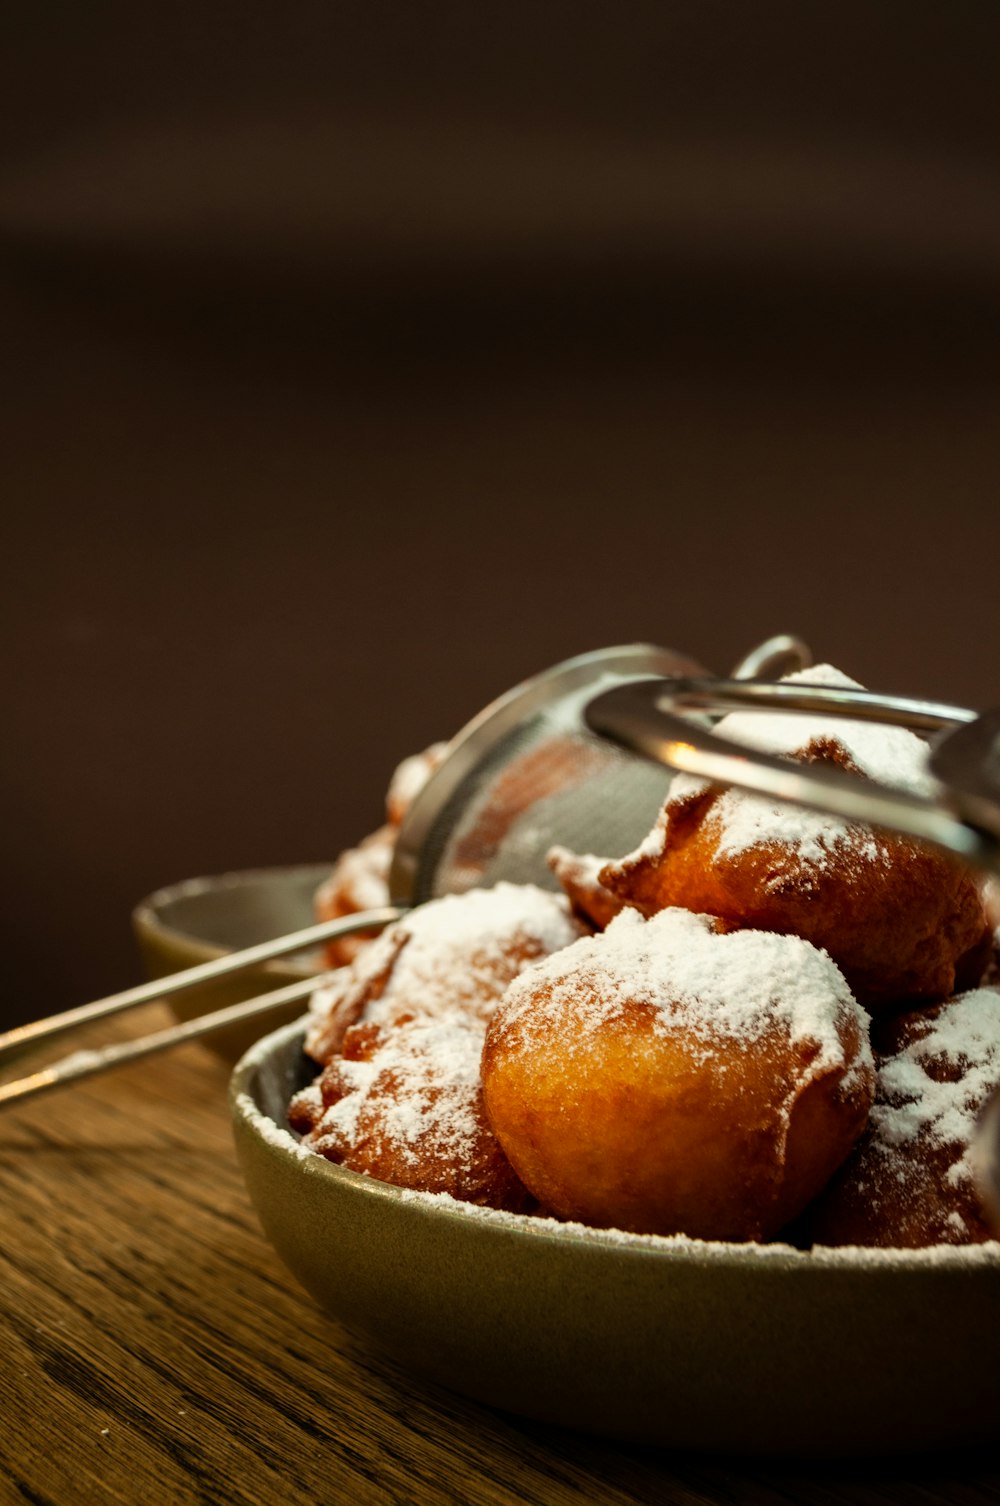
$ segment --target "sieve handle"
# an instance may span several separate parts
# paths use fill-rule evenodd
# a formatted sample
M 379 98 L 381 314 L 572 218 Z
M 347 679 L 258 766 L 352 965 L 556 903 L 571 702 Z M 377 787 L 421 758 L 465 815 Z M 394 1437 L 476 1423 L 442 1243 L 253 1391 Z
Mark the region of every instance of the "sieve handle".
M 218 958 L 51 1016 L 31 1021 L 0 1034 L 0 1057 L 82 1025 L 239 972 L 249 968 L 299 951 L 308 950 L 336 938 L 366 930 L 376 930 L 397 919 L 405 912 L 395 905 L 380 909 L 336 918 Z M 306 981 L 306 988 L 316 986 L 316 979 Z
M 90 1050 L 77 1051 L 23 1077 L 0 1085 L 0 1108 L 47 1091 L 72 1084 L 109 1070 L 203 1037 L 223 1028 L 261 1017 L 273 1010 L 297 1002 L 305 1003 L 314 991 L 333 975 L 329 973 L 301 981 L 187 1021 L 178 1023 L 152 1034 Z
M 52 1089 L 68 1085 L 115 1068 L 204 1037 L 222 1029 L 262 1017 L 282 1006 L 305 1001 L 334 974 L 327 971 L 189 1020 L 179 1022 L 158 1032 L 91 1050 L 78 1051 L 24 1077 L 0 1085 L 0 1107 Z M 326 922 L 320 928 L 328 939 L 363 929 L 380 930 L 406 912 L 392 906 Z M 31 1034 L 34 1040 L 58 1033 L 85 1018 L 98 1018 L 114 1011 L 104 1007 L 113 1002 L 116 1010 L 130 1005 L 116 1002 L 122 995 L 38 1022 Z M 218 977 L 260 960 L 260 948 L 252 948 L 243 953 L 230 954 L 223 960 L 231 964 L 223 970 L 213 963 L 156 981 L 160 994 L 175 991 L 177 979 L 191 987 L 190 976 L 196 974 L 195 982 L 205 980 L 204 966 L 215 970 L 208 976 Z M 285 953 L 293 948 L 288 944 L 309 933 L 300 932 L 281 939 Z M 20 1034 L 15 1031 L 2 1038 L 5 1042 Z

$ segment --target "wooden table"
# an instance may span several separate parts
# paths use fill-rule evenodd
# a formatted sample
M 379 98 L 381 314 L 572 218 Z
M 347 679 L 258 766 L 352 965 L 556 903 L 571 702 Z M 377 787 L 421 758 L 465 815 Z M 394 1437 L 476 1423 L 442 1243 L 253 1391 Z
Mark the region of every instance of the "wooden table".
M 424 1503 L 680 1503 L 707 1506 L 711 1503 L 912 1503 L 966 1506 L 1000 1502 L 1000 1457 L 990 1452 L 845 1465 L 685 1456 L 582 1436 L 504 1415 L 422 1383 L 365 1346 L 316 1309 L 279 1262 L 257 1226 L 232 1149 L 225 1097 L 228 1068 L 204 1047 L 192 1046 L 4 1111 L 0 1117 L 0 1181 L 3 1191 L 0 1278 L 0 1502 L 36 1506 L 187 1506 L 187 1502 L 263 1506 L 288 1502 Z M 163 1023 L 156 1007 L 104 1032 L 119 1037 Z

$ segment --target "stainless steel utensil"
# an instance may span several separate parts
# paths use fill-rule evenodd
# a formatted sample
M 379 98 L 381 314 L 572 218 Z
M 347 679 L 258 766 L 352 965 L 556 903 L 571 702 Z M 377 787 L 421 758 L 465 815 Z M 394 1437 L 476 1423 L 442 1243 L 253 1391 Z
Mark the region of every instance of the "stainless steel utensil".
M 989 873 L 1000 874 L 1000 711 L 978 713 L 948 704 L 835 687 L 681 677 L 666 682 L 649 679 L 607 689 L 589 701 L 584 715 L 592 730 L 666 767 L 846 819 L 886 828 L 932 844 Z M 939 784 L 935 798 L 923 798 L 831 767 L 794 762 L 740 744 L 679 713 L 684 711 L 715 714 L 738 709 L 806 713 L 890 723 L 939 736 L 930 748 L 929 767 Z

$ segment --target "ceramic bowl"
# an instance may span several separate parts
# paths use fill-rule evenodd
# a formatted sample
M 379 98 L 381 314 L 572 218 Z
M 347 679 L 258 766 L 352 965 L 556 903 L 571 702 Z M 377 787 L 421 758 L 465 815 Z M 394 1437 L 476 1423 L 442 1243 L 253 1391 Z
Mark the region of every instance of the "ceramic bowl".
M 302 1054 L 303 1023 L 298 1021 L 263 1038 L 240 1061 L 231 1080 L 231 1103 L 238 1151 L 252 1200 L 279 1255 L 316 1301 L 344 1324 L 426 1378 L 523 1416 L 623 1439 L 732 1453 L 849 1457 L 994 1439 L 1000 1410 L 1000 1375 L 991 1338 L 1000 1323 L 1000 1245 L 915 1251 L 797 1250 L 785 1245 L 732 1245 L 624 1234 L 471 1208 L 447 1198 L 407 1192 L 333 1165 L 302 1147 L 284 1118 L 288 1098 L 316 1072 Z
M 192 879 L 161 889 L 143 900 L 133 911 L 132 923 L 148 977 L 159 978 L 265 940 L 311 925 L 314 921 L 313 894 L 333 866 L 329 864 L 242 871 Z M 316 955 L 298 954 L 172 995 L 169 1002 L 177 1019 L 190 1019 L 306 977 L 318 970 L 319 960 Z M 268 1028 L 258 1020 L 230 1027 L 205 1038 L 205 1044 L 232 1063 Z M 280 1024 L 303 1013 L 301 1004 L 291 1004 L 268 1018 L 269 1025 Z

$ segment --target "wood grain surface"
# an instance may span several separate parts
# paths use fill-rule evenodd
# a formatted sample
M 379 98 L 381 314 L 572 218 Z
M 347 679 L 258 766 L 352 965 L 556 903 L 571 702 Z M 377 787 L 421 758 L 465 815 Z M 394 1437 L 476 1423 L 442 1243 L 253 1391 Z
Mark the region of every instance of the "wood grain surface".
M 751 1503 L 755 1506 L 908 1503 L 972 1506 L 1000 1502 L 1000 1457 L 984 1452 L 839 1465 L 722 1459 L 627 1446 L 530 1423 L 426 1386 L 359 1342 L 317 1310 L 280 1264 L 258 1228 L 233 1153 L 225 1097 L 228 1068 L 204 1047 L 187 1048 L 5 1111 L 0 1119 L 0 1180 L 4 1207 L 0 1245 L 0 1502 L 50 1506 L 222 1503 L 244 1506 L 294 1502 L 423 1503 L 574 1503 Z M 105 1031 L 119 1038 L 163 1023 L 158 1007 Z

